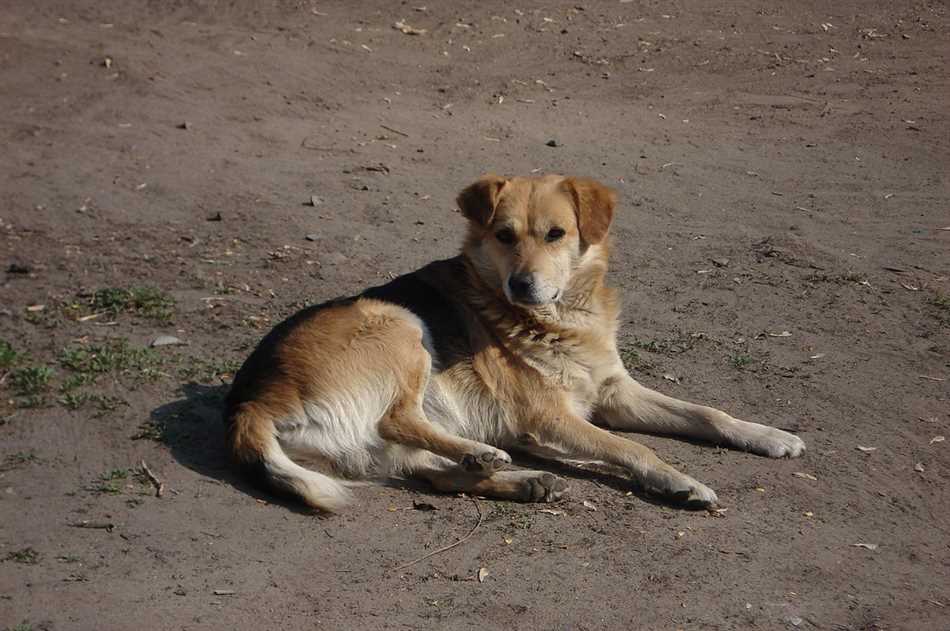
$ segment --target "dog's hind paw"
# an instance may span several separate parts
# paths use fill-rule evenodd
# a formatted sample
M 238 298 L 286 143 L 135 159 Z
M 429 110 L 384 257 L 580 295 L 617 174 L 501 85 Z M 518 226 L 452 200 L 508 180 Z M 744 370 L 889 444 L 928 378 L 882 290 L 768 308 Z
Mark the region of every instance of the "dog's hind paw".
M 465 454 L 461 459 L 460 464 L 465 471 L 476 473 L 491 473 L 499 470 L 505 467 L 511 463 L 511 457 L 504 451 L 485 445 L 473 453 Z
M 537 475 L 525 478 L 526 501 L 550 503 L 559 500 L 567 491 L 569 487 L 565 480 L 553 474 L 546 472 L 531 472 Z

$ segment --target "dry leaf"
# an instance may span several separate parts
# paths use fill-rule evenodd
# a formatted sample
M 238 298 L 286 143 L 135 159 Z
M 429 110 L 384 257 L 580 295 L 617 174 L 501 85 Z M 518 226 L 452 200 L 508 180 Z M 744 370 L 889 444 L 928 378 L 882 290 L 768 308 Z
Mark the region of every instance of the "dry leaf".
M 794 472 L 793 475 L 797 477 L 813 481 L 817 481 L 816 477 L 808 473 L 802 472 Z
M 878 544 L 866 543 L 853 543 L 851 547 L 856 547 L 863 548 L 872 551 L 878 549 Z
M 814 513 L 811 511 L 806 511 L 802 514 L 806 517 L 808 517 L 810 518 L 814 516 Z
M 478 570 L 477 577 L 479 583 L 483 583 L 485 579 L 489 574 L 489 571 L 483 567 Z
M 506 545 L 511 545 L 513 542 L 513 538 L 508 536 L 504 536 L 506 537 L 503 537 L 503 540 Z
M 582 503 L 585 508 L 587 508 L 592 511 L 596 511 L 597 510 L 596 506 L 592 503 L 586 500 L 585 499 Z
M 914 466 L 914 470 L 920 473 L 926 472 L 924 467 L 923 464 L 918 462 Z

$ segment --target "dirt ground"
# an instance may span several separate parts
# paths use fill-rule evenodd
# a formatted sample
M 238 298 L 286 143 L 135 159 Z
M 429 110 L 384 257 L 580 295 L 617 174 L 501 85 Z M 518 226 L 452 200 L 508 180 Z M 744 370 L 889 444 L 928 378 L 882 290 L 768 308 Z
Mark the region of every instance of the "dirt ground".
M 439 3 L 435 2 L 71 2 L 6 0 L 0 7 L 0 542 L 0 629 L 70 629 L 950 629 L 950 444 L 940 437 L 950 434 L 950 10 L 945 2 L 612 1 Z M 326 519 L 286 505 L 234 478 L 223 455 L 219 407 L 234 370 L 269 327 L 301 306 L 355 291 L 457 251 L 463 223 L 453 204 L 456 191 L 487 170 L 507 174 L 558 172 L 598 177 L 620 192 L 611 279 L 625 298 L 622 350 L 637 379 L 652 387 L 799 433 L 809 446 L 804 460 L 780 461 L 657 437 L 639 439 L 718 492 L 724 511 L 688 512 L 643 500 L 624 481 L 590 469 L 564 472 L 573 482 L 569 500 L 545 507 L 434 494 L 417 484 L 362 488 L 348 513 Z M 401 566 L 471 533 L 463 544 L 408 567 Z M 161 499 L 141 469 L 143 459 L 165 488 Z M 157 336 L 174 336 L 184 344 L 149 348 Z

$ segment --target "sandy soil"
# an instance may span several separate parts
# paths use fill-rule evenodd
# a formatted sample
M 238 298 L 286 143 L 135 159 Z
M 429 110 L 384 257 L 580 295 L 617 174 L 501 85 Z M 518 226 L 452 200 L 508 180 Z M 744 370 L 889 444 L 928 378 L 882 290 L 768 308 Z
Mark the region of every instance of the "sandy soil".
M 0 10 L 0 344 L 0 629 L 83 629 L 950 629 L 950 442 L 950 326 L 950 12 L 945 2 L 686 2 L 667 1 L 479 3 L 367 2 L 70 2 L 6 0 Z M 533 506 L 433 494 L 418 486 L 359 489 L 359 504 L 340 517 L 322 518 L 288 507 L 234 479 L 222 454 L 219 406 L 232 372 L 267 329 L 299 306 L 351 292 L 457 250 L 463 223 L 452 203 L 457 190 L 485 171 L 505 173 L 558 172 L 596 176 L 621 192 L 611 276 L 626 304 L 622 343 L 629 365 L 646 385 L 800 433 L 810 448 L 804 460 L 782 461 L 654 437 L 641 438 L 665 458 L 717 490 L 725 510 L 717 515 L 677 510 L 630 495 L 623 482 L 589 471 L 572 471 L 572 496 L 549 514 Z M 462 545 L 404 569 L 398 567 L 468 534 L 480 517 L 482 522 Z M 143 459 L 166 487 L 161 499 L 139 469 Z M 147 349 L 158 335 L 178 337 L 185 344 Z M 427 32 L 413 36 L 392 27 L 398 20 Z

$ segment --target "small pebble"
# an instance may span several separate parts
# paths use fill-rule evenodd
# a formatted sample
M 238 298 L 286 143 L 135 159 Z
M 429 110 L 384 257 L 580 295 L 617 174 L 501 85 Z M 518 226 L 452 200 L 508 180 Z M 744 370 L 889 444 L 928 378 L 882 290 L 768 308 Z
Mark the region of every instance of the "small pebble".
M 178 345 L 182 345 L 184 342 L 178 338 L 173 336 L 164 335 L 160 335 L 153 340 L 149 345 L 154 348 L 156 347 Z

